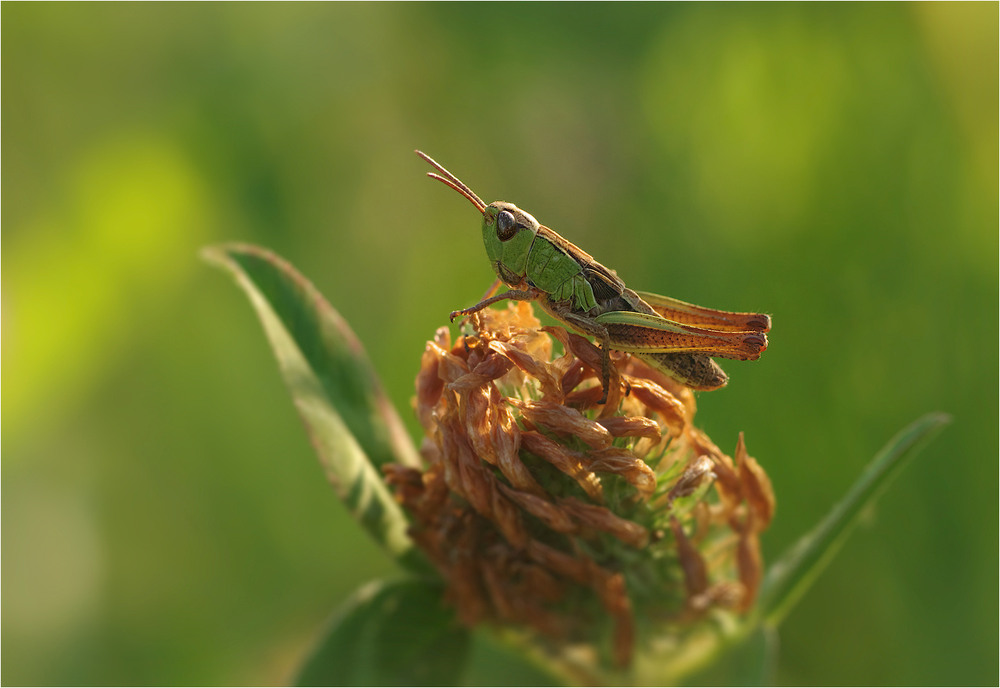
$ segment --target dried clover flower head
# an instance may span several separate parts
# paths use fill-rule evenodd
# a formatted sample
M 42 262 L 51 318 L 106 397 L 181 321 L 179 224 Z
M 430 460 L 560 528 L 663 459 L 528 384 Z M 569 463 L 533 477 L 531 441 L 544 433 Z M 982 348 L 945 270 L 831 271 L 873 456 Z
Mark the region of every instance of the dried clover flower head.
M 676 642 L 688 629 L 714 610 L 746 611 L 753 603 L 762 572 L 758 535 L 771 520 L 775 502 L 768 477 L 739 438 L 732 459 L 691 423 L 696 407 L 692 391 L 627 355 L 615 356 L 607 403 L 599 406 L 601 351 L 588 340 L 558 327 L 542 327 L 525 301 L 501 310 L 484 310 L 472 319 L 478 333 L 461 337 L 452 346 L 447 328 L 440 328 L 425 350 L 416 383 L 416 413 L 426 433 L 421 449 L 425 471 L 390 465 L 385 474 L 412 519 L 411 536 L 445 578 L 448 599 L 462 622 L 470 626 L 484 622 L 534 630 L 551 652 L 624 668 L 632 661 L 634 649 L 646 642 Z M 565 352 L 553 360 L 553 339 Z

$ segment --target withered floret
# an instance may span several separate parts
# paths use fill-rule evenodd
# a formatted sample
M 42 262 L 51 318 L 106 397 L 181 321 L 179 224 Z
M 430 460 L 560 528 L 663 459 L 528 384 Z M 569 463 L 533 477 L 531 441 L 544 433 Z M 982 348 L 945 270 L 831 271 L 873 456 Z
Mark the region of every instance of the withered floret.
M 412 519 L 411 535 L 445 579 L 448 599 L 464 624 L 494 623 L 533 629 L 552 651 L 588 645 L 620 667 L 630 663 L 640 628 L 665 628 L 679 634 L 714 608 L 742 612 L 752 606 L 763 571 L 758 539 L 774 513 L 774 497 L 765 471 L 746 451 L 741 433 L 732 459 L 692 424 L 696 404 L 691 390 L 626 355 L 614 355 L 607 402 L 601 406 L 601 351 L 587 339 L 557 327 L 541 327 L 529 303 L 519 302 L 503 310 L 485 310 L 471 318 L 475 331 L 451 343 L 447 328 L 440 328 L 425 350 L 416 382 L 415 412 L 426 434 L 421 448 L 425 470 L 386 466 L 385 475 Z M 564 353 L 553 358 L 553 344 L 557 342 Z

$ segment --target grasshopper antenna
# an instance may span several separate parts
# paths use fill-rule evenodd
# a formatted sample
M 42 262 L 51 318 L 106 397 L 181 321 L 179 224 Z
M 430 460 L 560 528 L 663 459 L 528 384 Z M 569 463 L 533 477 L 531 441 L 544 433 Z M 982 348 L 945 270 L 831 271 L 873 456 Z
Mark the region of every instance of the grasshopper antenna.
M 440 181 L 458 192 L 468 199 L 482 214 L 487 206 L 473 191 L 441 165 L 429 156 L 419 150 L 414 150 L 416 154 L 442 173 L 441 175 L 428 171 L 427 176 Z

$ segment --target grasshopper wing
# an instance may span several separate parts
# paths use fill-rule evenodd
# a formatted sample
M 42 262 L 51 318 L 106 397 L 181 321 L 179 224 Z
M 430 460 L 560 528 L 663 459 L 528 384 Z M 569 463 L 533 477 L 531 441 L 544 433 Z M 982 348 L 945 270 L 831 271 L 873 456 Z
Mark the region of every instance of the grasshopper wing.
M 649 314 L 626 311 L 611 311 L 597 316 L 594 320 L 607 329 L 610 348 L 632 353 L 698 353 L 716 357 L 744 360 L 756 360 L 767 347 L 767 335 L 757 331 L 712 329 L 696 327 Z
M 661 295 L 645 292 L 637 291 L 638 296 L 664 319 L 687 325 L 724 332 L 769 332 L 771 325 L 771 319 L 767 314 L 731 312 L 706 308 Z

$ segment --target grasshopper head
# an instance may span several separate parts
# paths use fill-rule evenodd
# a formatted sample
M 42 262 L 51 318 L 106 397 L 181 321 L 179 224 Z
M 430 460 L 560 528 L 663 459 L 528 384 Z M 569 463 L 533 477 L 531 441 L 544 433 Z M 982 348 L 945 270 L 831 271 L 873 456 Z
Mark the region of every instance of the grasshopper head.
M 498 276 L 506 283 L 513 286 L 521 283 L 525 278 L 528 255 L 540 225 L 533 216 L 510 203 L 499 201 L 487 205 L 483 212 L 483 223 L 482 227 L 484 244 L 489 258 Z

